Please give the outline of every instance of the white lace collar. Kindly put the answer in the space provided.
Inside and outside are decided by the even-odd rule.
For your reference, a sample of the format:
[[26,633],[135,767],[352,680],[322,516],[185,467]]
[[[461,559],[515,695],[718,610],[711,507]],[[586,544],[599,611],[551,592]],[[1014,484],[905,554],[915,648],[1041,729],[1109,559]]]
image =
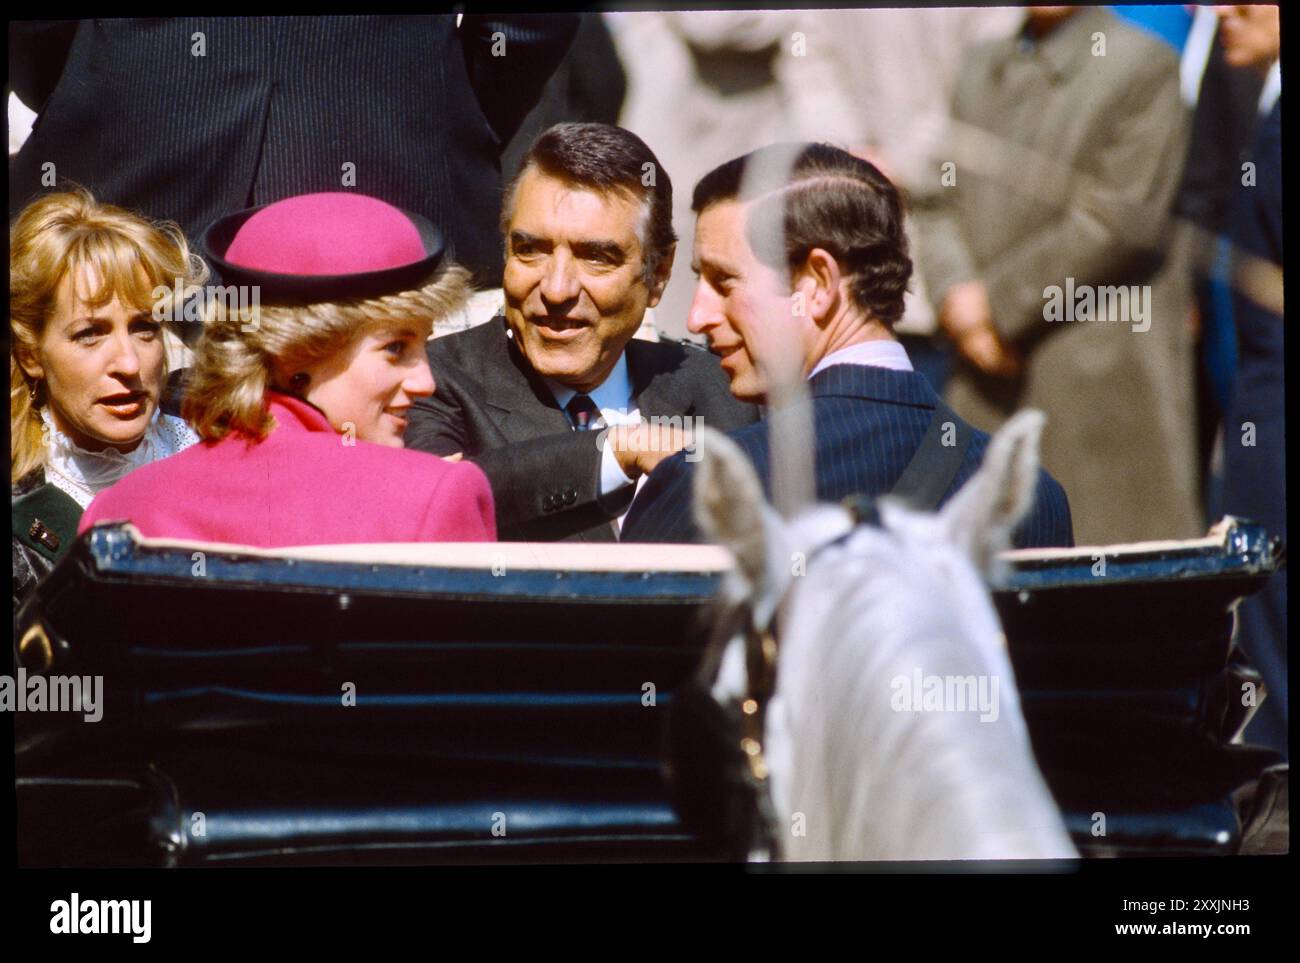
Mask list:
[[198,437],[184,421],[156,410],[141,442],[130,452],[124,453],[110,446],[98,452],[87,451],[76,444],[55,425],[48,406],[43,406],[40,412],[48,433],[49,444],[45,466],[46,480],[71,496],[84,510],[98,493],[115,483],[135,468],[183,450],[198,441]]

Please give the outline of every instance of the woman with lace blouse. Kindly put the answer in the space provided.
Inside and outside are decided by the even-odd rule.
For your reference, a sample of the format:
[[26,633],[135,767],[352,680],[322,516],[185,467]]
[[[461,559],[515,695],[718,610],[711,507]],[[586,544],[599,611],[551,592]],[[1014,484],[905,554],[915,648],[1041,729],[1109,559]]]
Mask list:
[[[11,418],[11,469],[15,608],[73,541],[80,516],[94,496],[139,466],[180,451],[197,441],[197,435],[180,419],[162,413],[159,405],[167,370],[159,308],[172,293],[206,281],[207,268],[192,254],[178,226],[152,222],[114,206],[97,202],[89,192],[81,189],[41,196],[25,208],[10,228]],[[166,289],[162,303],[153,295]]]

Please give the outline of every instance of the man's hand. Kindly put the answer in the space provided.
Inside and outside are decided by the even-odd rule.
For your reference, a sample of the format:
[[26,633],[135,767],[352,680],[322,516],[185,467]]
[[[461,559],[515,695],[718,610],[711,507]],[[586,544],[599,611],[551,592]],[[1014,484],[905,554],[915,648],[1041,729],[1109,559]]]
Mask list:
[[939,311],[939,323],[962,357],[988,375],[1009,378],[1019,373],[1022,363],[1016,352],[1002,341],[992,321],[992,311],[986,287],[979,281],[969,281],[952,286],[946,295]]
[[692,442],[692,434],[677,427],[664,427],[643,422],[634,426],[617,426],[609,429],[605,442],[613,451],[620,467],[628,477],[634,480],[642,474],[649,474],[664,459],[689,446]]
[[1022,363],[1015,351],[1004,344],[995,329],[991,325],[971,330],[960,340],[956,342],[957,349],[961,355],[985,374],[996,377],[1009,378],[1016,376],[1021,371]]

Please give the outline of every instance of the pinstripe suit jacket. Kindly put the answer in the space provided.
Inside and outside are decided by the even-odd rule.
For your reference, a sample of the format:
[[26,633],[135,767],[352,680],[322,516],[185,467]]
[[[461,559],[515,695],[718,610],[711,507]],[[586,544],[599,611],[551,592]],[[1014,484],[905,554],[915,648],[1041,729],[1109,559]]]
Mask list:
[[539,95],[577,30],[576,14],[467,15],[458,29],[453,16],[218,18],[201,17],[10,24],[10,80],[18,96],[41,116],[10,168],[10,218],[43,188],[44,164],[54,162],[57,185],[72,179],[91,189],[99,199],[178,222],[193,240],[220,214],[302,193],[353,188],[428,217],[444,231],[452,258],[474,270],[484,286],[499,286],[502,258],[497,222],[500,199],[500,153]]
[[[863,365],[835,365],[820,372],[810,382],[815,430],[815,469],[817,497],[823,501],[837,501],[853,494],[884,495],[894,486],[925,435],[938,398],[922,375]],[[694,466],[681,453],[659,464],[635,500],[622,528],[622,542],[695,542],[703,539],[694,526],[691,510],[691,486]],[[1016,547],[1069,546],[1074,544],[1067,496],[1059,484],[1041,468],[1034,506],[1013,537]],[[729,434],[755,463],[767,494],[771,498],[768,425],[765,420]],[[971,428],[971,440],[956,478],[941,502],[946,501],[979,467],[991,437]]]

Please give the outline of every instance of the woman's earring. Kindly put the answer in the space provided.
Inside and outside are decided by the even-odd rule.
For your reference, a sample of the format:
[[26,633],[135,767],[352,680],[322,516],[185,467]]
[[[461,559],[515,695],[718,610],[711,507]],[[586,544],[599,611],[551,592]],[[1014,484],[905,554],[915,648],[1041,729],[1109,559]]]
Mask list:
[[290,385],[296,390],[301,390],[306,387],[311,377],[305,372],[298,372],[291,376],[289,380]]
[[35,379],[29,386],[29,395],[30,401],[33,407],[40,407],[40,381]]

